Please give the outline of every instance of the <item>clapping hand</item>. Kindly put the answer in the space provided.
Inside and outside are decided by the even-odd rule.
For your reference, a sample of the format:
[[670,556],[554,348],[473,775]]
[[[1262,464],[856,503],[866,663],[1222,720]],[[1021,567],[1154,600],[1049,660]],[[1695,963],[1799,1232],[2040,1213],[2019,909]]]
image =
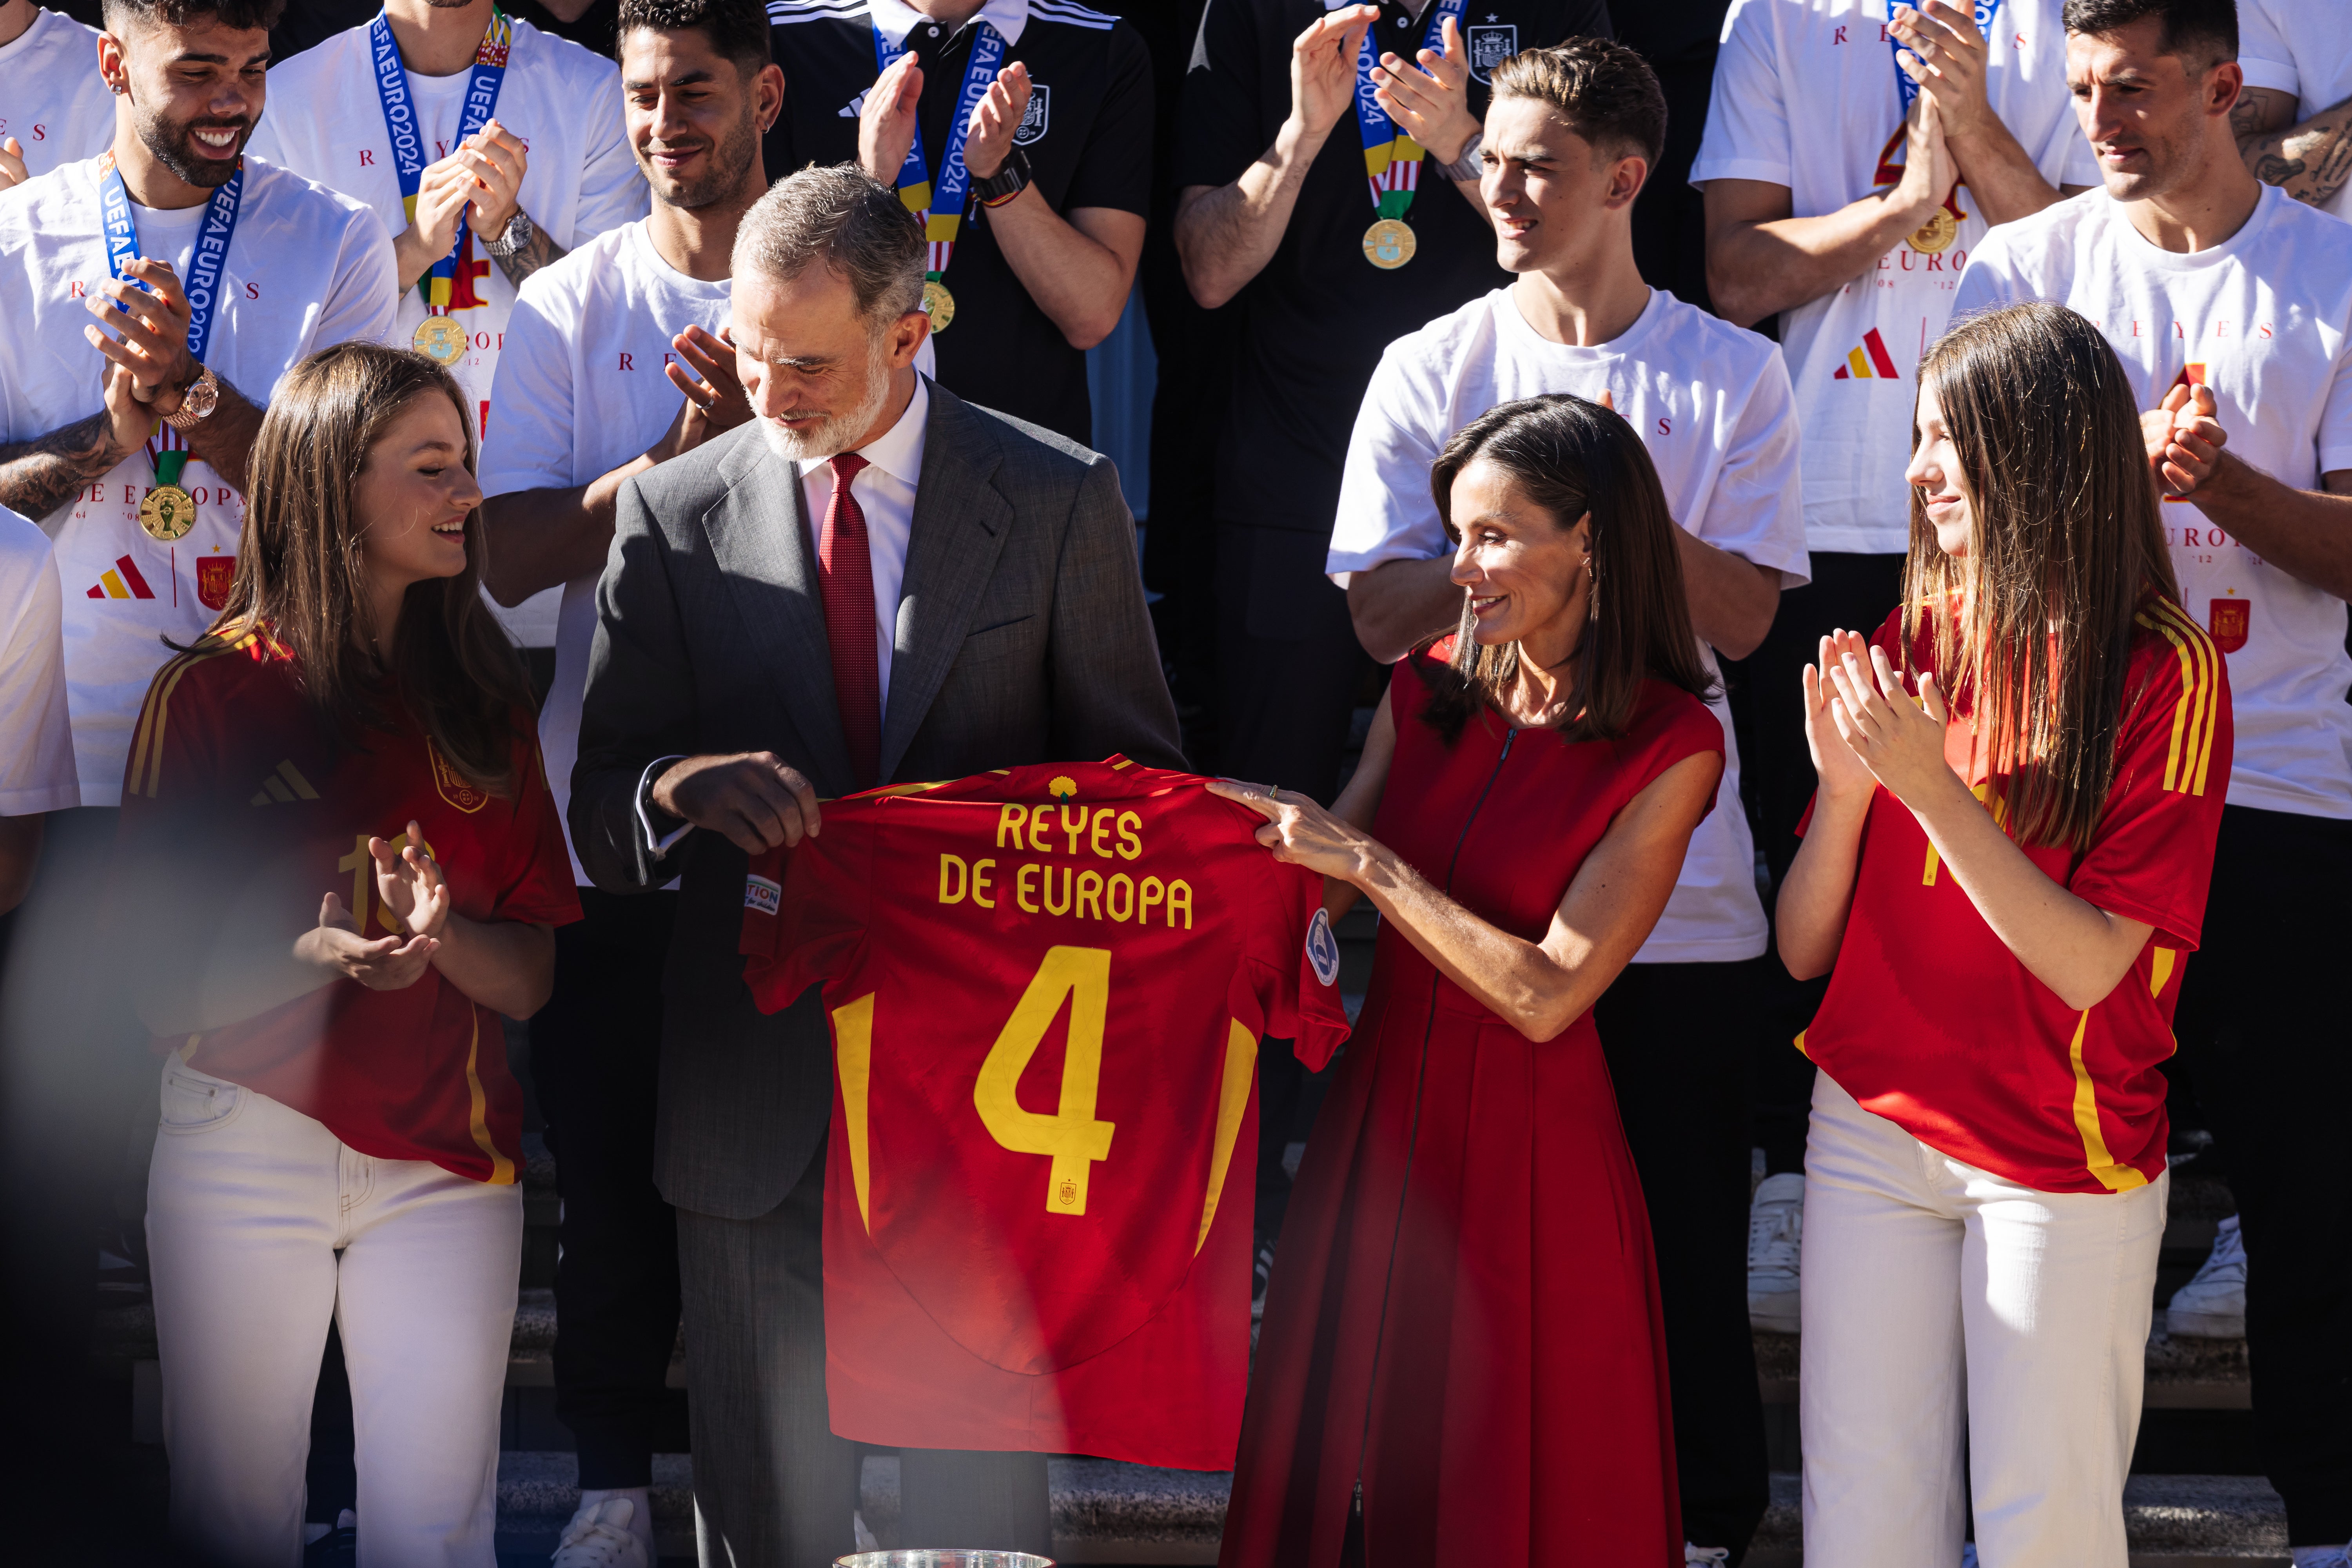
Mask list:
[[1417,52],[1418,69],[1392,53],[1383,54],[1371,74],[1377,100],[1391,120],[1441,163],[1455,163],[1481,127],[1468,107],[1466,88],[1470,74],[1468,59],[1456,22],[1450,16],[1442,23],[1442,52],[1423,48]]
[[923,86],[923,74],[914,53],[908,52],[895,60],[866,92],[860,110],[857,137],[857,162],[871,177],[894,188],[918,132],[917,110]]
[[657,462],[690,451],[713,436],[745,424],[752,413],[737,370],[730,328],[715,334],[697,323],[673,337],[673,348],[684,363],[666,363],[664,372],[684,395],[683,403],[662,443],[656,449]]
[[184,291],[169,262],[139,257],[125,264],[123,279],[110,279],[92,290],[84,306],[105,325],[85,324],[85,338],[128,377],[127,392],[141,405],[153,405],[150,416],[177,411],[181,391],[201,373],[187,347],[191,311]]
[[24,182],[28,176],[23,155],[23,148],[16,138],[10,136],[0,140],[0,190]]
[[2172,386],[2157,409],[2144,412],[2141,416],[2149,461],[2162,494],[2188,497],[2213,475],[2228,437],[2216,417],[2217,403],[2209,386],[2184,384]]
[[972,111],[965,146],[965,163],[973,179],[985,180],[995,176],[1013,146],[1013,140],[1024,120],[1034,89],[1024,63],[1015,61],[1000,70],[985,96]]
[[[1826,704],[1828,715],[1845,748],[1874,780],[1916,811],[1929,802],[1932,792],[1958,783],[1943,752],[1949,711],[1932,672],[1920,675],[1916,700],[1908,694],[1883,648],[1864,646],[1856,634],[1845,633],[1833,649],[1825,638],[1822,655],[1834,697]],[[1809,702],[1818,684],[1819,673],[1809,667],[1806,675]],[[1840,781],[1851,788],[1851,774]]]
[[374,879],[385,924],[415,936],[437,940],[446,924],[451,909],[451,896],[441,871],[423,837],[420,824],[412,819],[399,846],[374,836],[368,840],[368,852],[375,863]]
[[1971,10],[1937,0],[1918,0],[1918,4],[1897,5],[1888,29],[1905,47],[1896,57],[1899,66],[1937,106],[1945,136],[1963,138],[1979,129],[1991,114],[1986,90],[1986,40],[1977,28]]
[[1354,100],[1359,55],[1365,33],[1380,17],[1377,5],[1359,5],[1328,12],[1307,26],[1294,41],[1290,65],[1292,97],[1291,118],[1306,134],[1318,140],[1329,133]]
[[404,990],[424,974],[439,945],[437,938],[414,934],[367,940],[338,894],[330,891],[321,900],[317,927],[297,942],[297,955],[374,991]]

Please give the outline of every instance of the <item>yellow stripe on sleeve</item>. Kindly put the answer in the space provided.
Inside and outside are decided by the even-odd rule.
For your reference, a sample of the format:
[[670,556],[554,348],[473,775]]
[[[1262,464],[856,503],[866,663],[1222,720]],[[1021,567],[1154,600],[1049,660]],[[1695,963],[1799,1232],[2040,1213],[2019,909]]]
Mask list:
[[836,1045],[836,1077],[842,1096],[852,1178],[861,1219],[870,1236],[870,1156],[868,1127],[872,1021],[876,996],[870,993],[832,1012]]
[[2201,797],[2205,790],[2214,734],[2218,725],[2219,697],[2224,667],[2223,658],[2207,629],[2198,625],[2180,606],[2159,600],[2159,610],[2182,630],[2194,651],[2202,672],[2199,714],[2193,731],[2196,737],[2194,771],[2185,782],[2189,793]]
[[1230,1168],[1231,1159],[1255,1081],[1257,1049],[1256,1037],[1237,1020],[1229,1020],[1229,1032],[1223,1063],[1211,1167],[1195,1247],[1197,1257],[1210,1233]]
[[2147,1184],[2147,1178],[2136,1169],[2115,1163],[2105,1142],[2099,1119],[2095,1086],[2084,1062],[2084,1050],[2090,1010],[2081,1014],[2069,1054],[2075,1082],[2073,1113],[2089,1173],[2111,1192],[2128,1191]]

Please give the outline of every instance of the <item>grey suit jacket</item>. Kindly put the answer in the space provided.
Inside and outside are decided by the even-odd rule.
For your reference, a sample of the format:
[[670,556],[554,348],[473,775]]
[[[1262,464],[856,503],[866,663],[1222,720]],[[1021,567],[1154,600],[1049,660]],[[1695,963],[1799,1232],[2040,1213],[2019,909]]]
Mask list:
[[[805,773],[827,798],[855,787],[833,689],[810,523],[797,474],[749,425],[627,482],[619,493],[615,536],[602,581],[568,819],[579,857],[596,886],[614,893],[644,892],[682,874],[681,904],[666,970],[656,1182],[677,1206],[728,1218],[755,1217],[778,1204],[804,1168],[829,1120],[832,1087],[828,1031],[814,990],[783,1013],[765,1016],[751,1004],[737,952],[747,857],[718,833],[698,829],[656,859],[638,818],[637,790],[647,765],[661,756],[770,750]],[[953,779],[997,767],[1122,753],[1148,765],[1182,766],[1177,726],[1139,579],[1133,524],[1108,460],[1040,428],[966,403],[933,384],[894,647],[879,764],[886,782]]]

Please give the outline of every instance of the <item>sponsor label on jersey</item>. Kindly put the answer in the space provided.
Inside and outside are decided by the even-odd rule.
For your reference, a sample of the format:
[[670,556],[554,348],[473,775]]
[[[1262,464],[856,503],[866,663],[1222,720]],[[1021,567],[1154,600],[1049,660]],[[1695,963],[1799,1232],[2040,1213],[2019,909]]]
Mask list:
[[781,885],[776,881],[754,874],[747,876],[744,901],[744,908],[772,916],[776,915],[780,910]]
[[1305,953],[1318,983],[1327,986],[1336,984],[1340,969],[1340,954],[1328,910],[1318,909],[1309,925],[1305,942]]

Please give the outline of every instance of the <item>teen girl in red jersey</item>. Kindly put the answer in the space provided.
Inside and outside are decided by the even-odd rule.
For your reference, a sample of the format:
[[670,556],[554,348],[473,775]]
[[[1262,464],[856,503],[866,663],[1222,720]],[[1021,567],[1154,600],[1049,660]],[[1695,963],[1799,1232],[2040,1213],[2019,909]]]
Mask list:
[[1850,631],[1825,639],[1802,680],[1819,789],[1778,907],[1780,952],[1794,976],[1832,975],[1824,1004],[1798,1045],[1820,1066],[1811,1121],[1801,1254],[1806,1562],[1819,1568],[1954,1561],[1971,1500],[1980,1560],[1990,1568],[2123,1568],[2127,1554],[2120,1500],[2135,1439],[2167,1192],[2164,1061],[2183,967],[2197,946],[2231,753],[2228,675],[2212,641],[2179,605],[2129,382],[2097,328],[2061,307],[2036,302],[1971,320],[1938,342],[1920,366],[1906,603],[1867,643]]
[[534,1013],[551,988],[554,926],[580,916],[517,656],[483,607],[470,426],[455,382],[424,357],[355,342],[303,361],[276,390],[255,446],[236,574],[214,627],[153,679],[128,763],[113,893],[143,1016],[168,1052],[147,1215],[175,1532],[211,1561],[290,1563],[301,1555],[311,1396],[331,1320],[340,1325],[354,1403],[359,1529],[372,1561],[491,1567],[500,1402],[524,1226],[518,1173],[520,1095],[506,1067],[500,1019]]
[[1374,980],[1300,1172],[1269,1294],[1220,1561],[1229,1568],[1321,1568],[1363,1561],[1476,1568],[1507,1563],[1657,1568],[1683,1561],[1671,1417],[1650,1228],[1590,1008],[1652,932],[1722,773],[1722,730],[1707,709],[1668,508],[1642,441],[1617,414],[1570,395],[1502,404],[1450,439],[1431,475],[1465,599],[1460,631],[1399,665],[1352,779],[1329,813],[1294,792],[1213,784],[1270,817],[1257,834],[1280,858],[1324,873],[1334,914],[1369,896],[1382,915]]

